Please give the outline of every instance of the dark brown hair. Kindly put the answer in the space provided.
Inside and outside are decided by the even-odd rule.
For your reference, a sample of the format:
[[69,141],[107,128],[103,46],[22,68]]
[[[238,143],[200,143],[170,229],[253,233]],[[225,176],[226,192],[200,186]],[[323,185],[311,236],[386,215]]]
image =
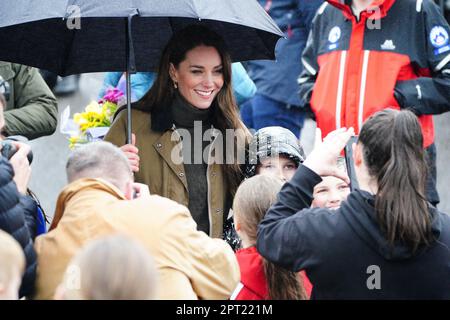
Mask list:
[[[264,175],[257,175],[244,181],[237,190],[233,205],[234,213],[239,220],[242,230],[253,244],[256,244],[257,234],[257,227],[270,207],[276,202],[277,195],[284,183],[275,177]],[[302,300],[307,299],[306,293],[298,273],[292,272],[276,265],[270,262],[262,257],[264,265],[264,271],[267,281],[268,291],[268,295],[267,299],[278,300]]]
[[[181,62],[185,60],[187,52],[201,45],[213,47],[217,50],[221,58],[224,84],[211,105],[213,112],[212,118],[214,126],[220,130],[225,138],[225,129],[235,129],[234,144],[228,144],[236,148],[244,143],[245,147],[247,146],[251,136],[248,130],[240,119],[238,108],[232,91],[231,76],[231,60],[223,40],[219,35],[207,27],[193,24],[183,29],[173,36],[163,51],[158,70],[157,77],[154,84],[145,96],[138,102],[136,107],[140,109],[151,113],[155,112],[165,112],[161,109],[170,105],[174,99],[175,89],[169,74],[170,64],[172,63],[177,69]],[[235,191],[242,180],[243,173],[237,159],[234,164],[229,164],[224,160],[224,170],[227,182],[233,196]],[[240,154],[235,149],[234,155]]]
[[370,175],[375,178],[378,184],[378,191],[376,196],[375,205],[378,221],[389,243],[393,246],[396,241],[400,241],[416,251],[420,245],[429,245],[433,240],[431,229],[431,221],[425,191],[427,169],[424,156],[422,131],[417,118],[412,112],[405,110],[400,111],[391,109],[386,109],[375,114],[366,121],[361,130],[359,141],[362,145],[364,160]]

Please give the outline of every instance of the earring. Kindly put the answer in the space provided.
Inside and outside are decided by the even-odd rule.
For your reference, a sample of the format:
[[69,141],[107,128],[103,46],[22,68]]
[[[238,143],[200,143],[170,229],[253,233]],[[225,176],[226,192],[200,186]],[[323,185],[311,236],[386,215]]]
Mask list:
[[173,84],[175,89],[179,88],[178,87],[177,82],[174,81]]

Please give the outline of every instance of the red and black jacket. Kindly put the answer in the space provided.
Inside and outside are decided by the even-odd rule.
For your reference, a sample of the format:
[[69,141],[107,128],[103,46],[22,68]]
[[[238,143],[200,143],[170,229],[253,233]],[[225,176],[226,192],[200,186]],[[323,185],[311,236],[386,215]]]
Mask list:
[[309,104],[315,114],[318,127],[321,128],[324,136],[339,127],[354,127],[358,133],[365,119],[374,113],[385,108],[409,108],[418,115],[424,137],[424,146],[427,147],[434,142],[434,130],[432,114],[439,114],[450,110],[450,28],[437,7],[431,0],[374,0],[368,9],[361,13],[359,21],[353,14],[348,0],[327,0],[317,12],[302,59],[304,70],[298,80],[300,87],[300,95],[305,105]]

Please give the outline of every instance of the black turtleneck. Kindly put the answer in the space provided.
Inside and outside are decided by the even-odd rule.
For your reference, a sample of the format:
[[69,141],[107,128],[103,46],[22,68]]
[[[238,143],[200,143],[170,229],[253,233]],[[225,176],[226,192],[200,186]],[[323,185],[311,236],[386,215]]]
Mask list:
[[[212,110],[208,109],[199,109],[194,107],[178,94],[176,96],[171,107],[172,116],[176,128],[182,136],[182,151],[184,167],[188,186],[189,202],[188,207],[194,220],[197,222],[197,229],[209,234],[210,224],[208,210],[208,194],[207,171],[207,164],[203,158],[203,151],[210,141],[203,141],[203,135],[205,131],[211,127],[211,118]],[[184,129],[189,132],[189,136],[185,134],[180,129]]]

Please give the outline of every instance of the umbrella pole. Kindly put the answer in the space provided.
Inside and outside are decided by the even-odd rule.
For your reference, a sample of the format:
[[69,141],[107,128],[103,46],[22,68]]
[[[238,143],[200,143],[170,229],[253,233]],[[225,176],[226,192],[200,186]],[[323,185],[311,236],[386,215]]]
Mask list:
[[131,145],[132,141],[132,127],[131,106],[131,83],[130,76],[131,76],[129,71],[127,71],[126,74],[126,89],[127,109],[127,139],[126,143]]
[[131,31],[132,23],[132,18],[137,14],[135,13],[129,15],[127,19],[126,28],[126,60],[127,64],[126,79],[126,87],[127,109],[127,144],[132,144],[132,128],[131,105],[131,74],[136,73],[135,57],[132,36],[132,29]]

